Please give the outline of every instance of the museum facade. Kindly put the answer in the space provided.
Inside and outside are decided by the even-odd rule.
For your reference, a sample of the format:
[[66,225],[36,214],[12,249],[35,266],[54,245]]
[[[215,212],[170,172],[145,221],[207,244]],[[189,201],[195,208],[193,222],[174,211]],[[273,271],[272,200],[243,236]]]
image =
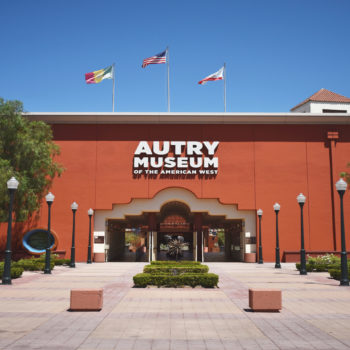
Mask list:
[[[93,250],[96,261],[140,261],[172,259],[170,247],[174,239],[181,243],[183,259],[206,261],[241,261],[254,258],[259,243],[257,210],[262,208],[262,244],[264,261],[274,261],[276,238],[276,215],[272,205],[277,202],[281,207],[278,215],[279,241],[282,261],[292,261],[300,248],[300,208],[295,197],[301,192],[307,197],[304,209],[305,247],[307,252],[328,252],[340,250],[340,220],[339,197],[334,185],[350,161],[350,114],[336,111],[319,113],[300,112],[282,113],[27,113],[30,120],[43,120],[51,125],[55,142],[60,146],[61,154],[57,160],[66,168],[63,175],[55,180],[51,192],[56,196],[52,208],[52,228],[56,241],[56,250],[64,252],[69,259],[72,240],[72,212],[70,206],[74,200],[79,206],[76,213],[75,242],[77,261],[86,261],[89,233],[88,209],[93,208]],[[39,220],[32,229],[47,226],[47,206],[43,202]],[[350,215],[350,194],[344,194],[345,219]],[[349,222],[345,222],[347,239],[350,245]]]

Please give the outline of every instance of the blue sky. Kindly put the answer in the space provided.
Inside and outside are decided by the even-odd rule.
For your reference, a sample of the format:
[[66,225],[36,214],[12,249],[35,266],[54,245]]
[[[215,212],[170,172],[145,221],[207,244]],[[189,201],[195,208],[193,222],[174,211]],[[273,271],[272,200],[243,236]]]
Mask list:
[[287,112],[292,107],[321,88],[325,88],[350,97],[350,27],[349,22],[350,0],[210,0],[168,0],[147,2],[139,0],[29,0],[2,0],[0,14],[1,49],[0,53],[0,96],[6,99],[17,99],[23,101],[25,109],[32,112],[110,112],[112,107],[112,80],[104,80],[100,84],[86,85],[84,74],[116,63],[116,112],[163,112],[167,110],[166,65],[151,65],[142,70],[142,60],[159,52],[170,46],[170,80],[171,112],[223,112],[223,81],[211,82],[203,86],[197,84],[199,80],[216,71],[226,62],[227,68],[227,112]]

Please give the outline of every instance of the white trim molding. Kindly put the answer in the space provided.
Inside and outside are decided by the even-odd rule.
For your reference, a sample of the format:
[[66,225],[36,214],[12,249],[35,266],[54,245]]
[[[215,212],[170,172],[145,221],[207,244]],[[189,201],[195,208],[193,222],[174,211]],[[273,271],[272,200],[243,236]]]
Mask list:
[[29,112],[22,115],[32,120],[41,120],[51,124],[350,124],[350,113],[224,113],[177,113],[173,112],[169,113],[124,113],[120,112],[112,113],[98,113],[58,112]]

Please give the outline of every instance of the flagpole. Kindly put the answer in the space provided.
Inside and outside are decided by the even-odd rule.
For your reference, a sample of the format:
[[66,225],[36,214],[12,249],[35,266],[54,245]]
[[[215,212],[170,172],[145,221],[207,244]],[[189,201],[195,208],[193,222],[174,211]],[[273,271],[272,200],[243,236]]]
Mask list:
[[113,85],[112,100],[112,112],[114,112],[115,106],[115,63],[113,63]]
[[170,77],[169,70],[169,49],[167,46],[166,50],[167,58],[167,100],[168,112],[170,112],[170,92],[169,75]]
[[226,63],[224,63],[224,111],[226,114]]

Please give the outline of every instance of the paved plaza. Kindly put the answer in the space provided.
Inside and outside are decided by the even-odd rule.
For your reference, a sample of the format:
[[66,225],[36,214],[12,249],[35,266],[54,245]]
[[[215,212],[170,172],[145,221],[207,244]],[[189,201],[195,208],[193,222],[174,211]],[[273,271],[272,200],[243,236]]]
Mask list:
[[[75,269],[67,267],[56,267],[51,275],[27,272],[10,286],[0,285],[0,349],[92,349],[143,350],[256,349],[350,349],[350,287],[340,287],[338,282],[328,278],[328,273],[312,273],[306,276],[299,276],[294,264],[282,264],[282,270],[275,270],[273,264],[208,263],[211,272],[219,273],[220,279],[219,288],[214,289],[190,288],[177,289],[167,288],[152,288],[140,289],[132,288],[132,276],[142,270],[144,263],[97,263],[90,265],[79,263]],[[283,309],[280,313],[264,313],[250,312],[248,304],[248,290],[252,287],[282,289]],[[104,306],[100,312],[69,312],[70,289],[89,289],[104,288]]]

